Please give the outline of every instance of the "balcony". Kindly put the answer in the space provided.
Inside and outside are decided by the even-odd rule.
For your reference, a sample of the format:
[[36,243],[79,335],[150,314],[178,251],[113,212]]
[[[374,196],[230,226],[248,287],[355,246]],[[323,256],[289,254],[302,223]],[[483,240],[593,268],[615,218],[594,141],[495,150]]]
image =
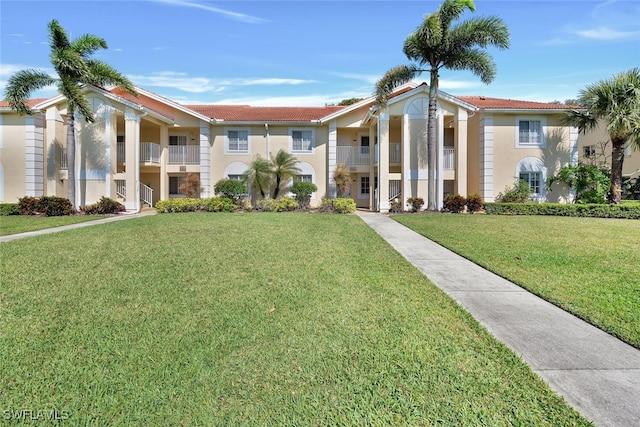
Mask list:
[[160,145],[155,143],[149,142],[140,142],[140,163],[147,163],[160,164]]
[[168,164],[179,165],[200,165],[200,146],[168,146]]
[[343,163],[349,166],[356,165],[369,165],[369,147],[367,146],[358,147],[352,146],[337,146],[337,163]]
[[444,147],[443,154],[443,169],[446,170],[455,170],[455,149],[452,147]]

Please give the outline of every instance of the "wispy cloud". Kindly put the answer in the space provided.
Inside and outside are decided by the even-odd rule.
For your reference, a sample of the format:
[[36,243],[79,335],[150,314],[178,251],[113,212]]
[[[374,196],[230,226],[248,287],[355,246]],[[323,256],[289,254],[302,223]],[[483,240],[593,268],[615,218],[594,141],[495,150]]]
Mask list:
[[[9,77],[20,70],[33,69],[44,72],[53,77],[57,77],[53,69],[42,67],[31,66],[20,64],[4,64],[0,63],[0,92],[3,92],[8,82]],[[57,89],[56,86],[48,86],[31,94],[31,97],[46,97],[51,96],[56,93]]]
[[362,81],[368,84],[373,85],[382,77],[382,75],[372,74],[350,73],[340,72],[332,72],[331,75],[347,79],[357,80]]
[[228,10],[205,4],[202,4],[195,1],[181,0],[148,0],[153,2],[166,4],[174,6],[199,9],[214,13],[219,14],[238,21],[248,23],[256,23],[267,22],[264,19],[249,15]]
[[576,30],[575,34],[583,38],[594,40],[614,41],[615,40],[627,40],[636,38],[640,38],[640,31],[620,31],[603,26],[601,27],[577,31]]
[[479,81],[467,81],[455,80],[441,79],[439,82],[439,88],[446,91],[447,90],[465,89],[474,88],[478,87],[483,86]]
[[231,86],[267,86],[290,85],[298,85],[316,83],[316,80],[310,80],[283,78],[245,78],[215,79],[204,77],[193,77],[185,73],[169,71],[165,71],[150,74],[152,75],[129,75],[128,78],[138,85],[143,86],[172,88],[191,93],[220,92]]
[[332,94],[315,94],[295,96],[257,96],[229,98],[215,101],[214,104],[229,105],[274,106],[318,106],[330,104],[336,104],[342,100],[356,97],[361,99],[371,94],[356,93],[349,91],[345,92]]

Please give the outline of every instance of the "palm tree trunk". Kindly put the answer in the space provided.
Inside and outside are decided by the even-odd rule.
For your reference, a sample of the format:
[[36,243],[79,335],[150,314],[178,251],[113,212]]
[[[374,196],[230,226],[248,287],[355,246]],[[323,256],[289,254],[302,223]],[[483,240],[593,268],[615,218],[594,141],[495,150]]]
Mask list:
[[436,182],[435,178],[437,130],[436,127],[437,105],[438,85],[438,69],[432,68],[430,72],[429,102],[428,111],[427,138],[428,172],[428,183],[427,206],[427,210],[432,211],[436,211]]
[[76,200],[75,157],[75,132],[74,111],[72,107],[68,107],[67,124],[67,169],[68,173],[67,186],[67,190],[68,198],[74,209],[77,209]]
[[612,144],[611,176],[611,183],[609,199],[612,204],[620,204],[622,192],[622,174],[624,158],[624,153],[625,141],[624,139],[612,136],[611,138]]

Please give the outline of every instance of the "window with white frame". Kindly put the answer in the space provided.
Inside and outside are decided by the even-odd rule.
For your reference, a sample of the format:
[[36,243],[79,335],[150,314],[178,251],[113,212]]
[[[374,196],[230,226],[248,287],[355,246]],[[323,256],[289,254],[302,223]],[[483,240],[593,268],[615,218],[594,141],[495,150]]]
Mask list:
[[532,192],[537,195],[541,194],[542,186],[541,188],[542,176],[542,172],[520,172],[519,179],[527,182],[531,188]]
[[291,129],[290,132],[291,148],[291,152],[300,153],[312,153],[314,148],[314,131],[311,129]]
[[249,154],[249,138],[250,134],[248,129],[226,129],[226,136],[225,153],[232,154],[238,153],[239,154]]
[[187,135],[169,135],[169,145],[172,146],[186,146],[187,144]]
[[543,118],[516,118],[516,124],[517,128],[516,145],[519,148],[544,147],[545,143],[544,133],[545,121]]
[[229,174],[228,177],[229,180],[243,181],[243,175],[239,174]]
[[368,196],[370,193],[370,177],[368,176],[361,176],[360,179],[360,195],[363,196]]
[[313,182],[313,179],[311,174],[302,174],[294,177],[294,182]]

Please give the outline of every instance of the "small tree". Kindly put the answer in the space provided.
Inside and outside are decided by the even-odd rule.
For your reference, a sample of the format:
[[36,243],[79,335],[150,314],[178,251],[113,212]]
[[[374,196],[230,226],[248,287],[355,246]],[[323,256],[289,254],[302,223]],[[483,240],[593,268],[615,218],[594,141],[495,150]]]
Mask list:
[[236,203],[241,199],[242,195],[246,193],[246,187],[244,183],[240,181],[231,179],[222,179],[217,182],[214,186],[214,193],[223,197],[231,199]]
[[189,173],[185,178],[182,183],[179,187],[179,190],[188,198],[199,198],[202,188],[200,185],[200,181],[199,174],[195,173]]
[[297,159],[291,154],[282,149],[280,149],[275,156],[272,156],[271,165],[271,173],[273,177],[274,187],[273,198],[276,199],[280,192],[289,180],[291,178],[300,173],[301,171],[297,165]]
[[299,181],[294,183],[291,187],[290,191],[295,194],[295,198],[298,202],[300,208],[305,210],[309,208],[311,195],[313,192],[317,191],[317,186],[311,182],[307,182]]
[[345,197],[349,191],[351,187],[351,178],[349,169],[346,164],[342,163],[337,164],[333,174],[333,179],[336,184],[337,197],[340,198]]
[[250,164],[248,169],[243,173],[243,182],[247,185],[251,185],[255,189],[257,188],[262,198],[265,198],[268,193],[271,180],[271,169],[269,161],[258,154],[254,158]]
[[549,189],[553,183],[558,182],[568,185],[575,193],[574,203],[605,203],[610,185],[610,174],[608,169],[589,164],[567,165],[560,169],[557,174],[547,179]]

